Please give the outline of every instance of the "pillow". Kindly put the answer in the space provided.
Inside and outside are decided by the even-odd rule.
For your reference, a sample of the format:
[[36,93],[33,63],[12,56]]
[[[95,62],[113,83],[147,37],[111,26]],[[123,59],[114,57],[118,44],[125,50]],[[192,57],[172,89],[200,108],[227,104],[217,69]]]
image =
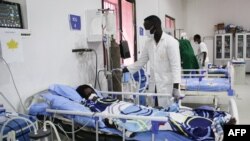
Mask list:
[[[67,98],[64,97],[60,95],[51,94],[47,93],[48,94],[42,94],[42,97],[45,98],[48,103],[50,103],[50,107],[51,109],[64,110],[72,111],[87,112],[91,112],[89,108],[79,103],[72,101]],[[71,119],[73,118],[75,122],[80,123],[78,124],[84,125],[90,127],[95,127],[95,120],[91,117],[87,116],[71,115],[66,115],[66,114],[63,116],[69,119]],[[105,126],[101,118],[98,121],[98,123],[100,128],[104,128]]]
[[[51,108],[53,109],[64,110],[73,111],[86,112],[90,112],[91,114],[91,110],[87,107],[81,104],[70,100],[61,96],[53,95],[55,96],[50,96],[51,102]],[[71,119],[73,118],[75,122],[80,123],[78,124],[84,125],[90,127],[95,127],[95,122],[94,118],[88,116],[70,115],[64,115],[64,117]],[[99,127],[104,129],[105,125],[102,120],[102,118],[101,117],[98,121]]]
[[54,92],[59,95],[67,98],[73,101],[79,102],[80,103],[83,99],[78,93],[75,89],[69,86],[57,84],[53,84],[55,85],[51,85],[49,88],[49,90]]
[[45,109],[49,108],[49,105],[46,103],[36,103],[32,105],[29,110],[29,115],[35,115],[33,116],[38,115],[51,115],[45,111],[47,110]]

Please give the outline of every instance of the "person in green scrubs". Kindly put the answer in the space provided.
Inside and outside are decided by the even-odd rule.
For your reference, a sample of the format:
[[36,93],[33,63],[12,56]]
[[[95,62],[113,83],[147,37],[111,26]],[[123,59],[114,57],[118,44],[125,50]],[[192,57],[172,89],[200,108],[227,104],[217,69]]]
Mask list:
[[[181,63],[182,69],[199,69],[199,65],[196,57],[194,53],[193,49],[189,40],[188,41],[185,33],[181,35],[181,39],[179,41],[179,47],[181,59]],[[187,74],[191,72],[185,71],[184,74]]]

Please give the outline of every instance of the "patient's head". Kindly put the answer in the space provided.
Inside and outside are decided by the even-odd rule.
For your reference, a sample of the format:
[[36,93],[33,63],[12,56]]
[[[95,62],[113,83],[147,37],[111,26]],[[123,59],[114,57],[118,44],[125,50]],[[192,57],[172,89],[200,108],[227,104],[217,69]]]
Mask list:
[[94,89],[90,86],[88,85],[82,85],[78,86],[78,88],[76,90],[82,98],[89,99],[89,96],[93,93],[95,93]]

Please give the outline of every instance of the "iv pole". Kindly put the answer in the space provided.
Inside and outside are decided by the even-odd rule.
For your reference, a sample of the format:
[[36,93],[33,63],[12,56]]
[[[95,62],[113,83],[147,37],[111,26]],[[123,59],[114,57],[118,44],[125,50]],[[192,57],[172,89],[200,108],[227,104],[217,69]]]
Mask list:
[[[105,32],[106,25],[105,27],[102,23],[102,41],[104,56],[104,61],[105,59],[104,66],[105,70],[104,71],[107,81],[108,87],[108,91],[113,91],[113,90],[112,73],[110,60],[111,56],[110,58],[110,52],[111,38],[109,34],[105,34],[104,32]],[[109,8],[106,9],[99,9],[97,10],[103,12],[103,13],[106,17],[107,15],[110,11],[115,11]]]
[[179,35],[179,40],[180,38],[181,31],[185,30],[183,29],[176,29],[174,30],[178,31]]

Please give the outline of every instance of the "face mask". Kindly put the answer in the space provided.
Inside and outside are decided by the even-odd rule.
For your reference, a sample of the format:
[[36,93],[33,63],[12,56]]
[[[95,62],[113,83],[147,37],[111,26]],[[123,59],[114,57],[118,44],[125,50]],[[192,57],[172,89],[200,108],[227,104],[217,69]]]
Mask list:
[[196,41],[193,43],[198,44],[198,42]]
[[[150,32],[153,28],[153,25],[149,30],[145,30],[145,35],[150,38],[154,38],[154,33],[151,34]],[[154,30],[154,32],[155,32],[155,31]]]
[[95,93],[91,93],[91,94],[88,99],[91,100],[92,100],[96,97],[98,97]]

